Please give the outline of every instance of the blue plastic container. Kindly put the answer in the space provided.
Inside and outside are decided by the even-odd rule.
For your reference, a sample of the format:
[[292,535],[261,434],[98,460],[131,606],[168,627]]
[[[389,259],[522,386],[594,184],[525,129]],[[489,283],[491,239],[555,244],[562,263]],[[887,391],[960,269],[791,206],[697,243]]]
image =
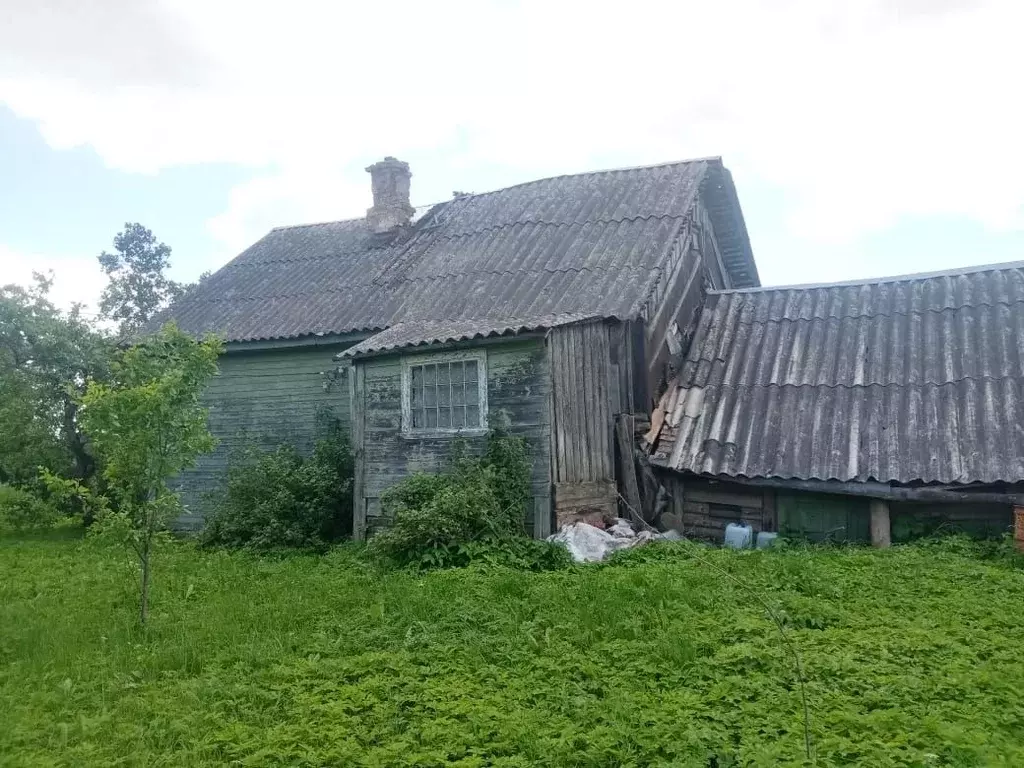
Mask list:
[[751,526],[739,524],[731,523],[726,526],[724,543],[726,547],[736,549],[747,549],[753,547],[753,530]]
[[757,534],[756,543],[756,549],[765,549],[774,545],[779,533],[763,531]]

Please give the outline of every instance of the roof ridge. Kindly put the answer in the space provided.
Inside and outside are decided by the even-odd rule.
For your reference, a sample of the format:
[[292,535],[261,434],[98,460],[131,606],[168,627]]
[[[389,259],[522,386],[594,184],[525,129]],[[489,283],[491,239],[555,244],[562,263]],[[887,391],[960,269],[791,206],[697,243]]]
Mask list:
[[707,156],[701,157],[662,162],[644,165],[628,166],[560,174],[526,181],[479,193],[468,193],[459,199],[487,196],[530,185],[563,179],[644,170],[652,170],[658,168],[680,165],[687,165],[699,163],[722,163],[722,156]]
[[905,282],[946,277],[966,275],[980,272],[1012,270],[1024,268],[1024,260],[962,267],[945,270],[857,279],[846,281],[782,285],[776,286],[763,286],[747,288],[721,289],[711,290],[709,294],[717,295],[739,293],[763,293],[775,291],[805,290],[873,285],[877,285],[896,282]]
[[[678,165],[687,165],[703,162],[707,163],[722,162],[722,156],[706,156],[695,158],[676,160],[643,165],[628,166],[560,174],[534,179],[479,193],[468,193],[453,198],[432,203],[414,206],[417,209],[427,209],[456,200],[486,196],[530,185],[567,178],[582,177],[641,170],[647,170]],[[271,228],[271,232],[290,229],[295,229],[333,224],[352,223],[363,221],[365,217],[354,217],[342,219],[320,221],[286,225],[279,225]]]

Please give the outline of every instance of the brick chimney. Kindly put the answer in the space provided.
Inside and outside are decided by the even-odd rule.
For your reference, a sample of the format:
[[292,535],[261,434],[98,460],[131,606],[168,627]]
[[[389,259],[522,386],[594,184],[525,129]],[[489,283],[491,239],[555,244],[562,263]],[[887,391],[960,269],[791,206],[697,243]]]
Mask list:
[[372,232],[383,233],[409,222],[415,211],[410,203],[410,183],[411,175],[408,163],[389,156],[365,169],[371,174],[373,199],[374,205],[367,212],[367,224]]

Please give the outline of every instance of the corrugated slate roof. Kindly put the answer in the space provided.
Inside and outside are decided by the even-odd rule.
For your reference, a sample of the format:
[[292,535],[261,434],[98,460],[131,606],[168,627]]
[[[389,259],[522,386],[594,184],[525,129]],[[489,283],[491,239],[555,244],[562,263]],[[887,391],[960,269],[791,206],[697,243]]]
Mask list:
[[640,168],[598,172],[536,181],[485,194],[461,196],[433,208],[409,226],[383,235],[370,234],[363,219],[275,229],[190,293],[155,322],[172,318],[188,333],[218,332],[229,341],[281,339],[308,335],[380,330],[402,323],[513,325],[523,319],[567,315],[636,317],[661,274],[662,264],[699,191],[706,190],[726,263],[736,285],[757,285],[757,276],[732,180],[719,159],[712,158]]
[[663,400],[666,419],[652,459],[657,464],[698,474],[733,477],[946,484],[1024,480],[1024,262],[943,273],[847,284],[710,293],[685,363]]
[[584,315],[565,314],[533,317],[528,319],[514,318],[493,322],[481,320],[429,322],[402,322],[368,338],[339,354],[338,358],[362,356],[403,348],[463,341],[481,338],[512,335],[552,328],[595,319]]

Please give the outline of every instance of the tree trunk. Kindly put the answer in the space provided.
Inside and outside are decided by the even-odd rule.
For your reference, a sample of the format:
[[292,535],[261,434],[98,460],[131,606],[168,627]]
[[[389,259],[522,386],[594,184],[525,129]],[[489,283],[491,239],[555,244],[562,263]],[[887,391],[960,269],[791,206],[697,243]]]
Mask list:
[[141,572],[140,616],[140,622],[143,626],[147,623],[148,613],[149,582],[150,574],[150,554],[147,546],[140,558]]

